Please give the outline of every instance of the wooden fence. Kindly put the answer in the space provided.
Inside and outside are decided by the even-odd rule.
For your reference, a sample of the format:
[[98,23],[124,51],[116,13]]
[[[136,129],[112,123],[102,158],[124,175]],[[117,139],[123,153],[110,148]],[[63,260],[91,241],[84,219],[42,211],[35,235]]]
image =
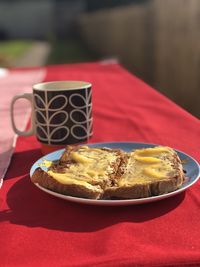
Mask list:
[[164,94],[195,115],[195,116],[200,117],[200,37],[200,0],[151,0],[140,4],[130,5],[118,8],[103,10],[93,13],[84,14],[80,19],[80,28],[83,39],[91,49],[96,51],[105,57],[117,57],[123,65]]

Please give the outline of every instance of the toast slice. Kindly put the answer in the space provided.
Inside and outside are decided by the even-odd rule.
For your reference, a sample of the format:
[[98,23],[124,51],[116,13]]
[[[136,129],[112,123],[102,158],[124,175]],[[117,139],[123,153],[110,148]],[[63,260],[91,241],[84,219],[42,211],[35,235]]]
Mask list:
[[46,188],[59,193],[68,195],[72,196],[89,198],[96,199],[101,198],[104,192],[104,188],[111,185],[113,180],[115,179],[124,156],[123,152],[118,149],[115,150],[106,148],[90,148],[87,146],[68,146],[62,156],[58,163],[52,163],[47,172],[43,171],[41,168],[37,168],[31,178],[32,182],[37,183],[42,186]]
[[143,198],[167,193],[177,189],[184,183],[184,174],[180,159],[175,151],[168,147],[159,146],[152,148],[139,149],[126,153],[118,149],[100,148],[93,148],[86,146],[68,146],[58,162],[52,163],[47,172],[44,171],[40,168],[36,169],[31,179],[33,182],[53,191],[63,194],[72,196],[95,199],[118,199]]
[[126,169],[119,179],[117,179],[114,186],[109,186],[105,189],[104,196],[106,198],[143,198],[152,196],[159,195],[173,191],[177,189],[183,184],[184,180],[184,174],[180,159],[177,154],[172,148],[159,146],[158,147],[142,149],[138,149],[129,153],[127,162]]

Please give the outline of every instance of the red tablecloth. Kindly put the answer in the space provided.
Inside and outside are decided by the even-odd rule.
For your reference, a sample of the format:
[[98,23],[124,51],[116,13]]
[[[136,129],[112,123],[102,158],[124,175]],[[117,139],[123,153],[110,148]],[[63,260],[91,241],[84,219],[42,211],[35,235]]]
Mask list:
[[[3,186],[0,192],[0,203],[1,207],[0,216],[0,266],[157,266],[200,266],[200,202],[199,181],[184,193],[171,198],[157,202],[137,206],[115,207],[97,207],[71,203],[51,196],[41,191],[30,182],[29,171],[31,166],[41,155],[38,143],[34,137],[19,137],[17,143],[15,152]],[[93,88],[94,135],[90,142],[111,141],[138,141],[156,143],[173,147],[186,152],[200,161],[200,121],[179,107],[118,65],[105,65],[97,63],[90,64],[83,64],[52,66],[47,67],[46,81],[61,80],[84,80],[92,82]]]

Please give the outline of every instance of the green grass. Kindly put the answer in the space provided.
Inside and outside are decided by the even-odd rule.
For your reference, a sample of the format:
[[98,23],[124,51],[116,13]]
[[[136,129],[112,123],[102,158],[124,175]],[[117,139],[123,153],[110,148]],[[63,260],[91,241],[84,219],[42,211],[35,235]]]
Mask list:
[[0,41],[0,67],[12,67],[15,60],[25,53],[31,47],[33,43],[33,41],[29,40],[10,40],[6,41]]
[[[80,41],[75,39],[65,40],[58,40],[54,39],[49,41],[51,46],[50,54],[46,60],[45,64],[57,64],[72,63],[89,61],[93,61],[98,59],[97,55],[87,49],[87,47]],[[34,44],[34,40],[11,40],[7,41],[0,41],[0,67],[12,67],[15,63],[16,59],[17,59],[21,56]]]
[[80,41],[76,40],[70,40],[60,41],[61,40],[52,42],[52,49],[50,54],[47,60],[46,64],[57,64],[72,63],[88,61],[93,61],[97,59],[97,56],[86,48]]
[[28,40],[11,40],[7,41],[0,41],[0,54],[5,55],[7,55],[12,58],[16,58],[23,54],[26,50],[32,46],[33,42]]

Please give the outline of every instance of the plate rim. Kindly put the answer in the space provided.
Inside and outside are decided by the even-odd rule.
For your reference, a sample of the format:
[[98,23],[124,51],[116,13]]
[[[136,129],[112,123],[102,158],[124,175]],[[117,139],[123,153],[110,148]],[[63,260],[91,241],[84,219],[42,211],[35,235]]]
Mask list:
[[[132,199],[114,200],[110,200],[98,199],[100,200],[93,199],[81,198],[62,194],[52,191],[43,187],[36,183],[34,183],[34,185],[43,191],[58,198],[60,198],[68,201],[73,202],[84,204],[107,206],[122,205],[129,205],[142,204],[156,201],[168,198],[181,193],[188,189],[190,187],[197,182],[200,177],[200,166],[196,159],[184,152],[180,150],[173,148],[176,152],[181,154],[187,157],[195,163],[198,169],[198,173],[194,179],[190,182],[184,186],[174,191],[165,194],[143,198]],[[152,143],[127,141],[113,141],[109,142],[96,142],[92,143],[80,144],[81,146],[88,145],[86,146],[100,145],[105,147],[107,145],[114,145],[118,144],[122,146],[122,145],[126,144],[128,145],[132,145],[136,144],[137,145],[160,146],[160,144],[156,144]],[[30,170],[30,177],[32,176],[33,172],[35,169],[35,165],[36,165],[42,160],[46,157],[50,157],[54,155],[55,154],[60,153],[60,154],[66,149],[64,148],[63,148],[47,154],[43,156],[33,163]]]

